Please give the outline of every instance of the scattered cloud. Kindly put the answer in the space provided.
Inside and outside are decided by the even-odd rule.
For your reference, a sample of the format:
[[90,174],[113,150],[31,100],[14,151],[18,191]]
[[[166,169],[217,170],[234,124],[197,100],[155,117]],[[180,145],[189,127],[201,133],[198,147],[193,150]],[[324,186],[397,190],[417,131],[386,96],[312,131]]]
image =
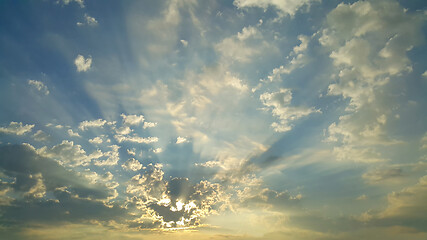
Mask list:
[[35,125],[31,125],[29,124],[23,125],[23,123],[21,122],[10,122],[9,126],[5,127],[0,127],[0,133],[8,134],[23,135],[27,133],[31,132]]
[[278,10],[278,14],[280,17],[289,16],[293,17],[299,9],[305,6],[309,7],[313,1],[314,2],[316,1],[314,0],[300,0],[302,1],[294,0],[284,0],[280,1],[270,0],[234,0],[233,4],[239,8],[243,8],[256,7],[266,9],[269,7],[273,7],[277,9]]
[[45,95],[49,95],[50,92],[49,91],[47,87],[43,82],[36,80],[28,80],[28,84],[34,88],[41,92]]
[[89,56],[86,58],[83,56],[79,54],[76,58],[74,62],[74,63],[76,67],[78,72],[84,72],[88,71],[91,67],[92,63],[92,58],[93,57]]
[[274,116],[278,117],[279,122],[275,122],[271,125],[276,132],[282,132],[291,131],[292,127],[291,123],[299,119],[312,113],[321,112],[313,108],[301,107],[295,107],[291,106],[292,94],[290,89],[281,88],[278,92],[266,92],[260,95],[260,99],[263,104],[271,111]]
[[77,22],[77,26],[83,26],[85,25],[90,26],[94,27],[92,26],[96,26],[98,25],[98,21],[93,17],[92,17],[87,14],[85,14],[84,17],[84,22]]
[[87,130],[88,128],[97,127],[101,127],[108,123],[107,122],[107,121],[102,119],[98,119],[96,120],[88,121],[86,120],[80,123],[79,125],[79,129],[83,131]]
[[67,132],[68,133],[70,137],[82,137],[78,134],[80,133],[75,132],[71,129],[68,129]]
[[131,158],[126,161],[126,162],[122,164],[123,169],[130,171],[137,171],[142,169],[143,167],[143,165],[137,160],[133,158]]
[[184,137],[177,137],[176,142],[176,144],[179,144],[184,143],[189,141]]

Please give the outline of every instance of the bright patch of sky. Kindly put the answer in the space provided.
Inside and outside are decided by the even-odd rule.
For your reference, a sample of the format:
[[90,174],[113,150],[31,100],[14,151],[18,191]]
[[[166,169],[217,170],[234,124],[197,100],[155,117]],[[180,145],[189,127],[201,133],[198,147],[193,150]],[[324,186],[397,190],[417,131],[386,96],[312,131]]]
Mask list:
[[360,1],[282,0],[259,0],[209,1],[185,0],[141,1],[79,0],[18,1],[0,0],[0,200],[0,235],[10,239],[263,239],[427,239],[427,233],[427,60],[427,1],[372,0]]

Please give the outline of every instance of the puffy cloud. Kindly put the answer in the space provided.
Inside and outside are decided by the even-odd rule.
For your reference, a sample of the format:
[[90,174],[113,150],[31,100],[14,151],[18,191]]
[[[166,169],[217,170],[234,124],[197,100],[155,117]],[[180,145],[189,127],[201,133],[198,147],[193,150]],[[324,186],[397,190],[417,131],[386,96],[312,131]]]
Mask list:
[[0,127],[0,133],[11,134],[19,135],[23,135],[27,133],[32,131],[32,128],[36,125],[28,125],[30,124],[23,125],[23,123],[21,122],[15,122],[11,121],[8,127]]
[[75,132],[71,129],[68,129],[67,132],[68,133],[70,137],[82,137],[78,134],[80,133]]
[[271,6],[276,8],[279,12],[279,16],[281,17],[289,15],[290,17],[294,16],[299,9],[304,6],[310,6],[312,2],[316,1],[314,0],[261,0],[234,0],[233,4],[239,8],[252,7],[257,7],[266,9]]
[[182,39],[181,41],[180,39],[181,44],[185,47],[189,46],[188,45],[188,41]]
[[88,165],[92,159],[100,158],[99,152],[96,151],[89,155],[87,155],[85,151],[81,145],[76,144],[72,141],[63,140],[60,144],[56,145],[49,149],[45,146],[37,150],[37,153],[42,156],[54,159],[65,165],[73,166]]
[[50,136],[41,130],[39,130],[31,137],[36,141],[47,141],[50,137]]
[[77,22],[77,26],[81,26],[85,25],[92,26],[96,26],[98,25],[98,21],[93,17],[92,17],[87,14],[85,14],[84,17],[84,22]]
[[283,74],[289,74],[296,69],[301,68],[305,66],[309,60],[305,53],[307,49],[310,40],[308,36],[300,35],[299,34],[298,39],[301,43],[293,48],[292,52],[291,52],[287,58],[290,59],[287,65],[283,65],[277,68],[273,69],[272,73],[271,75],[267,77],[270,82],[271,80],[271,82],[280,80],[280,75]]
[[268,46],[267,42],[262,40],[262,35],[256,27],[250,26],[248,27],[244,27],[241,32],[237,33],[237,34],[223,40],[215,46],[216,51],[220,53],[223,58],[225,62],[234,62],[234,61],[246,63],[251,61],[253,57],[264,52],[264,51]]
[[47,87],[43,82],[35,80],[28,80],[28,84],[44,94],[47,95],[50,93]]
[[83,56],[79,54],[76,58],[74,62],[75,66],[77,67],[77,71],[80,72],[84,72],[88,71],[91,67],[92,61],[92,57],[90,56],[86,58]]
[[331,50],[330,56],[339,71],[339,82],[329,85],[329,94],[342,96],[350,99],[351,106],[357,109],[364,104],[374,101],[374,91],[388,82],[389,78],[412,70],[410,61],[406,53],[421,42],[422,17],[416,14],[408,12],[395,1],[361,1],[351,4],[340,4],[327,15],[327,28],[323,30],[319,39],[321,44]]
[[79,4],[80,7],[83,8],[85,7],[84,2],[84,0],[58,0],[57,3],[61,2],[62,4],[67,5],[71,3],[71,2],[75,2],[75,3]]
[[276,132],[283,132],[288,131],[292,129],[291,123],[303,117],[315,112],[321,112],[313,108],[301,107],[295,107],[291,106],[292,94],[290,89],[281,88],[278,92],[266,92],[260,95],[260,99],[262,103],[270,109],[273,115],[279,118],[280,122],[275,122],[271,125]]
[[177,137],[176,142],[176,144],[179,144],[184,143],[189,141],[184,137]]
[[143,115],[126,115],[122,113],[120,116],[123,118],[123,124],[130,125],[137,125],[143,122],[144,122],[145,119]]
[[[95,152],[92,154],[94,159],[96,158],[96,160],[94,162],[95,165],[100,166],[112,166],[117,165],[119,160],[120,160],[119,153],[120,146],[116,145],[115,145],[108,146],[112,149],[111,150],[103,153],[100,151]],[[103,159],[102,157],[106,157],[108,159]]]
[[134,135],[133,136],[115,135],[115,139],[120,143],[123,142],[127,142],[142,143],[147,144],[151,143],[158,142],[158,138],[156,137],[149,137],[145,138]]
[[126,162],[122,164],[122,167],[126,170],[137,171],[143,168],[143,165],[137,160],[133,158],[131,158],[126,161]]
[[427,71],[425,71],[422,75],[423,78],[427,78]]
[[107,122],[107,121],[102,119],[98,119],[96,120],[88,121],[86,120],[80,123],[79,125],[79,129],[83,131],[84,131],[91,127],[101,127],[108,123]]
[[29,175],[29,179],[31,179],[35,180],[35,183],[24,195],[28,197],[35,198],[41,198],[45,196],[46,192],[46,187],[43,182],[43,178],[41,173],[36,173],[38,174],[31,174]]
[[103,139],[99,137],[96,137],[92,139],[87,140],[91,143],[94,144],[99,144],[103,143]]
[[155,122],[144,122],[143,127],[144,129],[149,128],[156,127],[157,125],[157,123]]

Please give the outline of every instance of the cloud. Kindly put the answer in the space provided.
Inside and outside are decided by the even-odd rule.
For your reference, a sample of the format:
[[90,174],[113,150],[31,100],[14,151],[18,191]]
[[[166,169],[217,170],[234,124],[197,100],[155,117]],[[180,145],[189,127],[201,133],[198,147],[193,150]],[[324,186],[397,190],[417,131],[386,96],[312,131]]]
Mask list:
[[126,115],[122,113],[120,116],[123,118],[123,124],[128,125],[139,125],[139,124],[144,122],[145,119],[143,115]]
[[98,25],[98,21],[93,17],[92,17],[87,14],[85,14],[84,17],[84,22],[77,22],[77,26],[82,26],[86,25],[91,26],[96,26]]
[[75,132],[74,133],[72,129],[68,129],[67,132],[68,133],[70,137],[82,137],[78,134],[80,133]]
[[23,123],[21,122],[15,122],[11,121],[8,127],[0,127],[0,133],[11,134],[19,135],[23,135],[27,133],[31,132],[35,125],[28,125],[30,124],[23,125]]
[[176,144],[179,144],[184,143],[189,141],[185,138],[183,137],[182,137],[178,137],[176,140]]
[[28,84],[44,94],[45,95],[49,95],[50,92],[49,91],[47,87],[43,82],[35,80],[28,80]]
[[266,78],[271,82],[276,81],[280,81],[280,75],[283,74],[290,74],[296,69],[304,67],[309,61],[309,59],[306,54],[305,51],[307,50],[308,46],[310,40],[308,36],[300,35],[299,34],[298,39],[301,43],[293,48],[292,52],[291,52],[287,58],[290,59],[287,65],[283,65],[277,68],[273,69],[272,74]]
[[144,129],[149,128],[156,127],[157,125],[157,123],[155,122],[144,122],[143,127]]
[[92,61],[92,57],[90,56],[85,59],[85,57],[79,54],[76,58],[74,62],[75,66],[77,67],[77,71],[80,72],[84,72],[88,71],[91,67]]
[[315,112],[321,112],[313,108],[301,107],[295,107],[291,106],[292,94],[290,89],[281,88],[278,92],[266,92],[260,95],[260,99],[263,104],[270,109],[273,115],[277,117],[281,121],[275,122],[271,125],[276,132],[284,132],[288,131],[292,129],[291,123],[303,117]]
[[119,143],[123,142],[127,142],[142,143],[147,144],[151,143],[158,142],[159,139],[156,137],[149,137],[145,138],[134,135],[133,136],[115,135],[114,137]]
[[108,123],[107,122],[107,121],[102,119],[98,119],[96,120],[88,121],[86,120],[80,123],[78,128],[83,131],[84,131],[91,127],[101,127]]
[[102,138],[98,137],[96,137],[92,139],[87,140],[91,143],[94,144],[102,144],[103,142]]
[[131,158],[126,161],[126,162],[122,164],[123,169],[131,171],[137,171],[142,169],[143,167],[143,165],[137,160],[133,158]]
[[54,146],[50,149],[45,146],[37,150],[37,153],[42,156],[54,159],[58,161],[59,163],[73,167],[82,165],[85,166],[89,164],[92,160],[100,157],[98,150],[89,155],[87,155],[85,151],[81,145],[76,144],[72,141],[63,140],[60,144]]
[[289,16],[293,17],[300,8],[304,6],[308,6],[309,7],[314,0],[283,0],[279,1],[273,0],[234,0],[233,4],[239,8],[257,7],[261,8],[266,9],[271,6],[275,8],[280,12],[278,13],[279,17]]
[[[117,165],[119,160],[120,160],[119,153],[120,146],[116,145],[115,145],[108,146],[112,149],[111,150],[103,153],[102,152],[98,150],[98,151],[91,154],[95,160],[94,161],[94,165],[99,166],[112,166]],[[106,159],[103,158],[106,157]]]
[[188,41],[184,40],[180,40],[181,44],[185,47],[189,46],[188,45]]
[[84,0],[58,0],[57,3],[61,2],[63,5],[67,5],[71,3],[71,2],[75,2],[75,3],[79,4],[80,7],[83,8],[85,7],[84,2]]
[[35,141],[39,141],[40,142],[49,140],[50,136],[41,130],[39,130],[32,136]]
[[268,45],[265,41],[262,41],[262,35],[256,27],[251,26],[247,27],[244,27],[241,32],[238,32],[237,34],[223,40],[215,46],[216,51],[220,53],[222,57],[224,62],[233,62],[235,61],[245,63],[252,61],[253,57],[264,52]]
[[367,182],[371,184],[380,183],[386,181],[395,180],[400,178],[403,177],[403,170],[400,168],[394,167],[396,168],[387,168],[377,169],[367,172],[362,175],[362,178],[366,180]]
[[351,106],[356,109],[367,103],[372,102],[375,97],[374,91],[387,83],[390,77],[412,71],[411,62],[406,53],[414,47],[420,44],[422,37],[421,33],[422,19],[417,13],[411,13],[402,8],[397,1],[361,1],[351,4],[341,3],[327,15],[327,28],[323,29],[319,41],[323,46],[330,50],[330,57],[333,61],[338,71],[339,80],[329,86],[329,95],[341,95],[345,98],[349,98]]
[[427,78],[427,71],[425,71],[422,75],[423,78]]

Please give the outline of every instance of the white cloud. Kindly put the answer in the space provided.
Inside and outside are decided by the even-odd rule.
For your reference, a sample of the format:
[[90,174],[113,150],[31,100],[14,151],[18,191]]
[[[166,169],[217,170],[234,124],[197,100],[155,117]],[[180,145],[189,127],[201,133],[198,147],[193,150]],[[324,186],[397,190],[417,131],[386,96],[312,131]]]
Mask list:
[[123,118],[123,123],[127,125],[137,125],[143,122],[144,122],[145,119],[143,115],[126,115],[122,113],[120,116]]
[[148,128],[156,127],[157,125],[157,123],[155,122],[144,122],[143,128],[145,129]]
[[50,93],[47,87],[43,82],[35,80],[28,80],[28,84],[44,94],[47,95]]
[[71,129],[67,129],[69,130],[67,131],[70,137],[82,137],[78,134],[80,133],[75,132]]
[[72,166],[72,167],[77,166],[81,166],[81,165],[85,166],[89,164],[92,160],[101,157],[102,155],[99,150],[92,153],[88,156],[82,146],[77,144],[75,145],[73,141],[63,140],[61,144],[56,145],[49,149],[45,146],[37,150],[37,154],[54,159],[58,161],[62,164]]
[[309,60],[305,53],[307,49],[309,41],[309,37],[303,35],[299,35],[298,38],[301,43],[293,48],[292,52],[291,52],[287,58],[290,59],[288,63],[288,64],[280,66],[280,67],[273,69],[272,73],[271,75],[267,77],[270,82],[271,80],[271,82],[280,80],[280,75],[283,74],[289,74],[293,71],[299,68],[301,68],[305,66]]
[[231,62],[240,62],[244,63],[252,61],[253,57],[264,52],[269,46],[267,42],[263,41],[263,36],[256,27],[250,26],[248,27],[244,27],[241,32],[238,32],[237,34],[223,40],[215,46],[215,50],[221,54],[222,58],[222,62],[226,63]]
[[275,131],[279,132],[283,132],[288,131],[292,129],[291,123],[303,117],[315,112],[321,112],[313,108],[301,107],[295,107],[291,106],[292,94],[290,89],[281,88],[278,92],[266,92],[260,95],[260,99],[263,104],[269,108],[274,116],[278,117],[279,122],[275,122],[271,125]]
[[136,149],[134,148],[132,149],[127,149],[127,152],[129,155],[136,156]]
[[74,62],[75,66],[77,67],[77,71],[80,72],[84,72],[88,71],[91,67],[92,61],[92,57],[90,56],[85,59],[85,57],[79,54],[76,58]]
[[34,179],[35,180],[35,184],[24,194],[24,196],[34,198],[41,198],[45,196],[46,192],[46,187],[43,181],[43,178],[41,173],[36,173],[38,174],[30,174],[29,177],[30,179]]
[[143,168],[143,165],[137,160],[133,158],[128,159],[123,165],[122,163],[122,167],[126,170],[133,171],[137,171]]
[[11,134],[19,135],[23,135],[27,133],[32,131],[32,128],[36,125],[23,125],[23,123],[21,122],[11,122],[8,127],[0,127],[0,133]]
[[79,129],[83,131],[84,131],[91,127],[101,127],[108,123],[107,122],[107,121],[102,119],[98,119],[96,120],[88,121],[86,120],[80,123],[79,125]]
[[61,2],[62,4],[67,5],[72,2],[77,2],[75,3],[79,4],[80,7],[83,8],[85,7],[84,2],[84,0],[58,0],[57,3]]
[[46,141],[48,140],[50,136],[41,130],[39,130],[32,136],[35,141]]
[[189,141],[184,137],[177,137],[176,142],[176,144],[179,144],[184,143]]
[[114,135],[115,139],[120,143],[123,142],[127,142],[142,143],[147,144],[151,143],[158,142],[158,138],[156,137],[149,137],[145,138],[134,135],[135,136]]
[[422,77],[427,79],[427,71],[425,71],[422,75]]
[[189,46],[188,45],[188,41],[184,40],[180,40],[181,44],[185,47]]
[[[117,165],[119,160],[120,160],[119,153],[120,146],[116,145],[115,145],[108,146],[112,149],[111,150],[103,153],[98,150],[99,156],[94,162],[95,165],[100,166],[112,166]],[[107,157],[107,159],[101,159],[101,157]]]
[[[329,86],[329,94],[342,96],[350,99],[351,106],[356,109],[360,108],[363,104],[370,103],[375,99],[374,91],[388,82],[390,77],[412,71],[411,63],[406,53],[421,42],[422,37],[421,33],[422,19],[415,14],[405,11],[396,1],[360,1],[352,4],[340,4],[328,14],[327,19],[328,28],[322,30],[319,41],[323,46],[331,51],[329,55],[338,71],[339,81]],[[400,24],[393,24],[396,20]]]
[[315,1],[316,0],[234,0],[233,4],[239,8],[252,7],[257,7],[261,8],[266,9],[271,6],[276,8],[279,12],[279,16],[281,17],[289,15],[290,17],[294,16],[297,11],[302,7],[306,5],[306,6],[310,6],[311,3]]
[[77,22],[77,26],[82,26],[86,25],[91,26],[96,26],[98,25],[98,21],[93,17],[92,17],[87,14],[85,14],[84,19],[86,21],[82,22]]
[[94,144],[102,144],[103,143],[103,139],[100,137],[96,137],[92,139],[87,140],[91,143]]

